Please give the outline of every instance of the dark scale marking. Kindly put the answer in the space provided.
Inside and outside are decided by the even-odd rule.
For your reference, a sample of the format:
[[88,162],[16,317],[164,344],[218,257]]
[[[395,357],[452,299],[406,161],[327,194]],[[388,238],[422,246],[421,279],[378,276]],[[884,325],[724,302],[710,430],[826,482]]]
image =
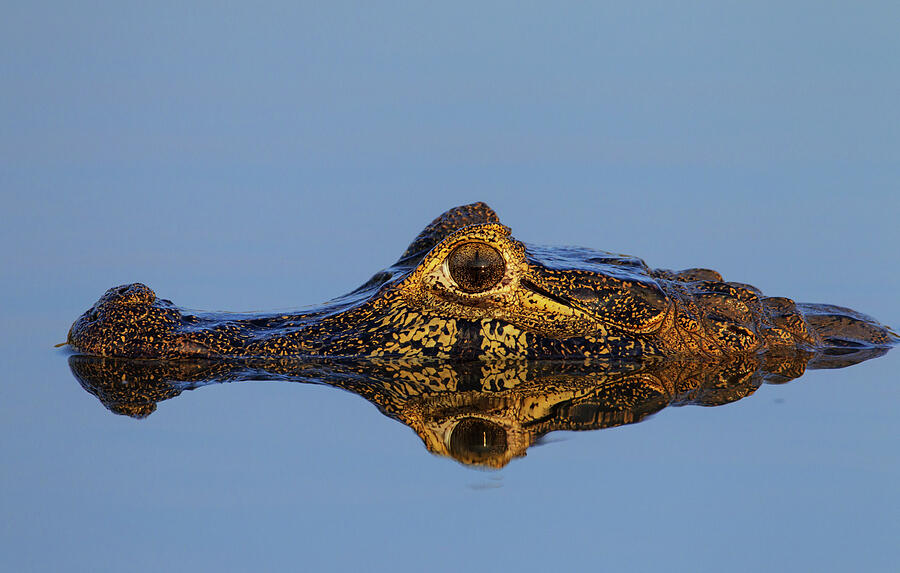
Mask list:
[[88,354],[141,358],[288,356],[422,356],[463,361],[494,358],[629,359],[647,356],[727,356],[780,348],[830,353],[891,346],[899,340],[892,331],[869,316],[838,306],[795,303],[789,298],[765,297],[756,288],[742,283],[726,282],[717,272],[702,268],[677,271],[649,268],[640,258],[575,247],[545,247],[526,245],[515,240],[487,204],[477,203],[451,209],[429,224],[394,265],[378,273],[354,292],[317,307],[295,313],[241,314],[184,312],[140,282],[110,289],[72,325],[67,341],[77,350]]
[[479,358],[482,352],[481,345],[482,338],[480,321],[456,320],[457,336],[457,340],[451,351],[452,355],[462,360],[475,360]]

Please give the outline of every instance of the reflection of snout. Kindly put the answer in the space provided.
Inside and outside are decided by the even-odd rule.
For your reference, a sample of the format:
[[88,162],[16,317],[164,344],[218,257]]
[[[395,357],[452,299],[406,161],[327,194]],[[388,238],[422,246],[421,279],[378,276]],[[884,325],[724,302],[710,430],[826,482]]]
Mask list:
[[125,359],[78,355],[69,356],[69,365],[72,372],[83,388],[98,398],[105,407],[115,414],[125,415],[136,418],[144,418],[155,412],[157,402],[177,396],[181,393],[181,388],[171,382],[175,379],[190,379],[191,364],[156,361],[136,361]]

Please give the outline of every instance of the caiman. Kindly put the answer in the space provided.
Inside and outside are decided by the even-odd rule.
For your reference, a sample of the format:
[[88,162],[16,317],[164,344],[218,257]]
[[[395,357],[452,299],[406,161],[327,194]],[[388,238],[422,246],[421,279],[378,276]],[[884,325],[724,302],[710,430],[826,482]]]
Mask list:
[[838,352],[888,347],[899,342],[896,334],[869,316],[839,306],[797,303],[785,297],[767,297],[750,285],[726,281],[715,271],[700,268],[677,271],[650,268],[640,258],[584,248],[534,246],[518,241],[485,203],[474,203],[449,210],[424,228],[394,265],[378,273],[355,291],[314,308],[290,313],[242,314],[192,312],[180,309],[139,282],[112,288],[71,326],[66,342],[81,353],[131,358],[327,356],[331,357],[434,358],[448,360],[542,359],[629,360],[650,357],[696,357],[712,359],[771,351]]

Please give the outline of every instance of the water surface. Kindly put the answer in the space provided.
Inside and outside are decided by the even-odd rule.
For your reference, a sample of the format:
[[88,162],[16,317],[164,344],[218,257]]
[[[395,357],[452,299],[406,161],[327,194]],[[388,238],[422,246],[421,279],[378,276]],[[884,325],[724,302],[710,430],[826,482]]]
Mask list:
[[73,321],[110,286],[139,281],[187,308],[246,311],[298,307],[350,291],[396,258],[427,222],[452,206],[484,199],[526,243],[579,245],[642,256],[653,268],[709,267],[771,295],[847,306],[900,326],[900,198],[900,66],[895,4],[844,7],[802,2],[788,6],[587,5],[549,11],[539,6],[356,8],[327,5],[93,7],[26,3],[5,7],[0,24],[0,241],[0,460],[0,569],[12,571],[234,571],[301,568],[312,570],[744,570],[893,571],[900,560],[899,352],[839,370],[814,370],[784,385],[764,384],[748,397],[715,407],[667,407],[635,424],[581,432],[554,431],[497,471],[480,470],[428,452],[418,434],[355,394],[324,385],[263,381],[208,385],[162,402],[144,419],[113,414],[72,376],[67,352],[53,349]]

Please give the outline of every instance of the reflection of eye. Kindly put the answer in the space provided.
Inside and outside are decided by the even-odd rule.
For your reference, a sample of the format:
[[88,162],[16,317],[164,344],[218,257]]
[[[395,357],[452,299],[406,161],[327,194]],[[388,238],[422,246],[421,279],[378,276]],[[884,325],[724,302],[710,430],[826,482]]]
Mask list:
[[456,248],[450,255],[448,259],[448,266],[450,274],[461,290],[471,294],[487,290],[496,285],[505,274],[505,263],[502,256],[498,250],[484,243],[466,243]]
[[507,437],[505,429],[501,426],[492,422],[476,418],[465,418],[459,422],[452,431],[449,442],[451,454],[458,459],[466,459],[476,462],[485,462],[497,456],[503,455],[507,449]]

